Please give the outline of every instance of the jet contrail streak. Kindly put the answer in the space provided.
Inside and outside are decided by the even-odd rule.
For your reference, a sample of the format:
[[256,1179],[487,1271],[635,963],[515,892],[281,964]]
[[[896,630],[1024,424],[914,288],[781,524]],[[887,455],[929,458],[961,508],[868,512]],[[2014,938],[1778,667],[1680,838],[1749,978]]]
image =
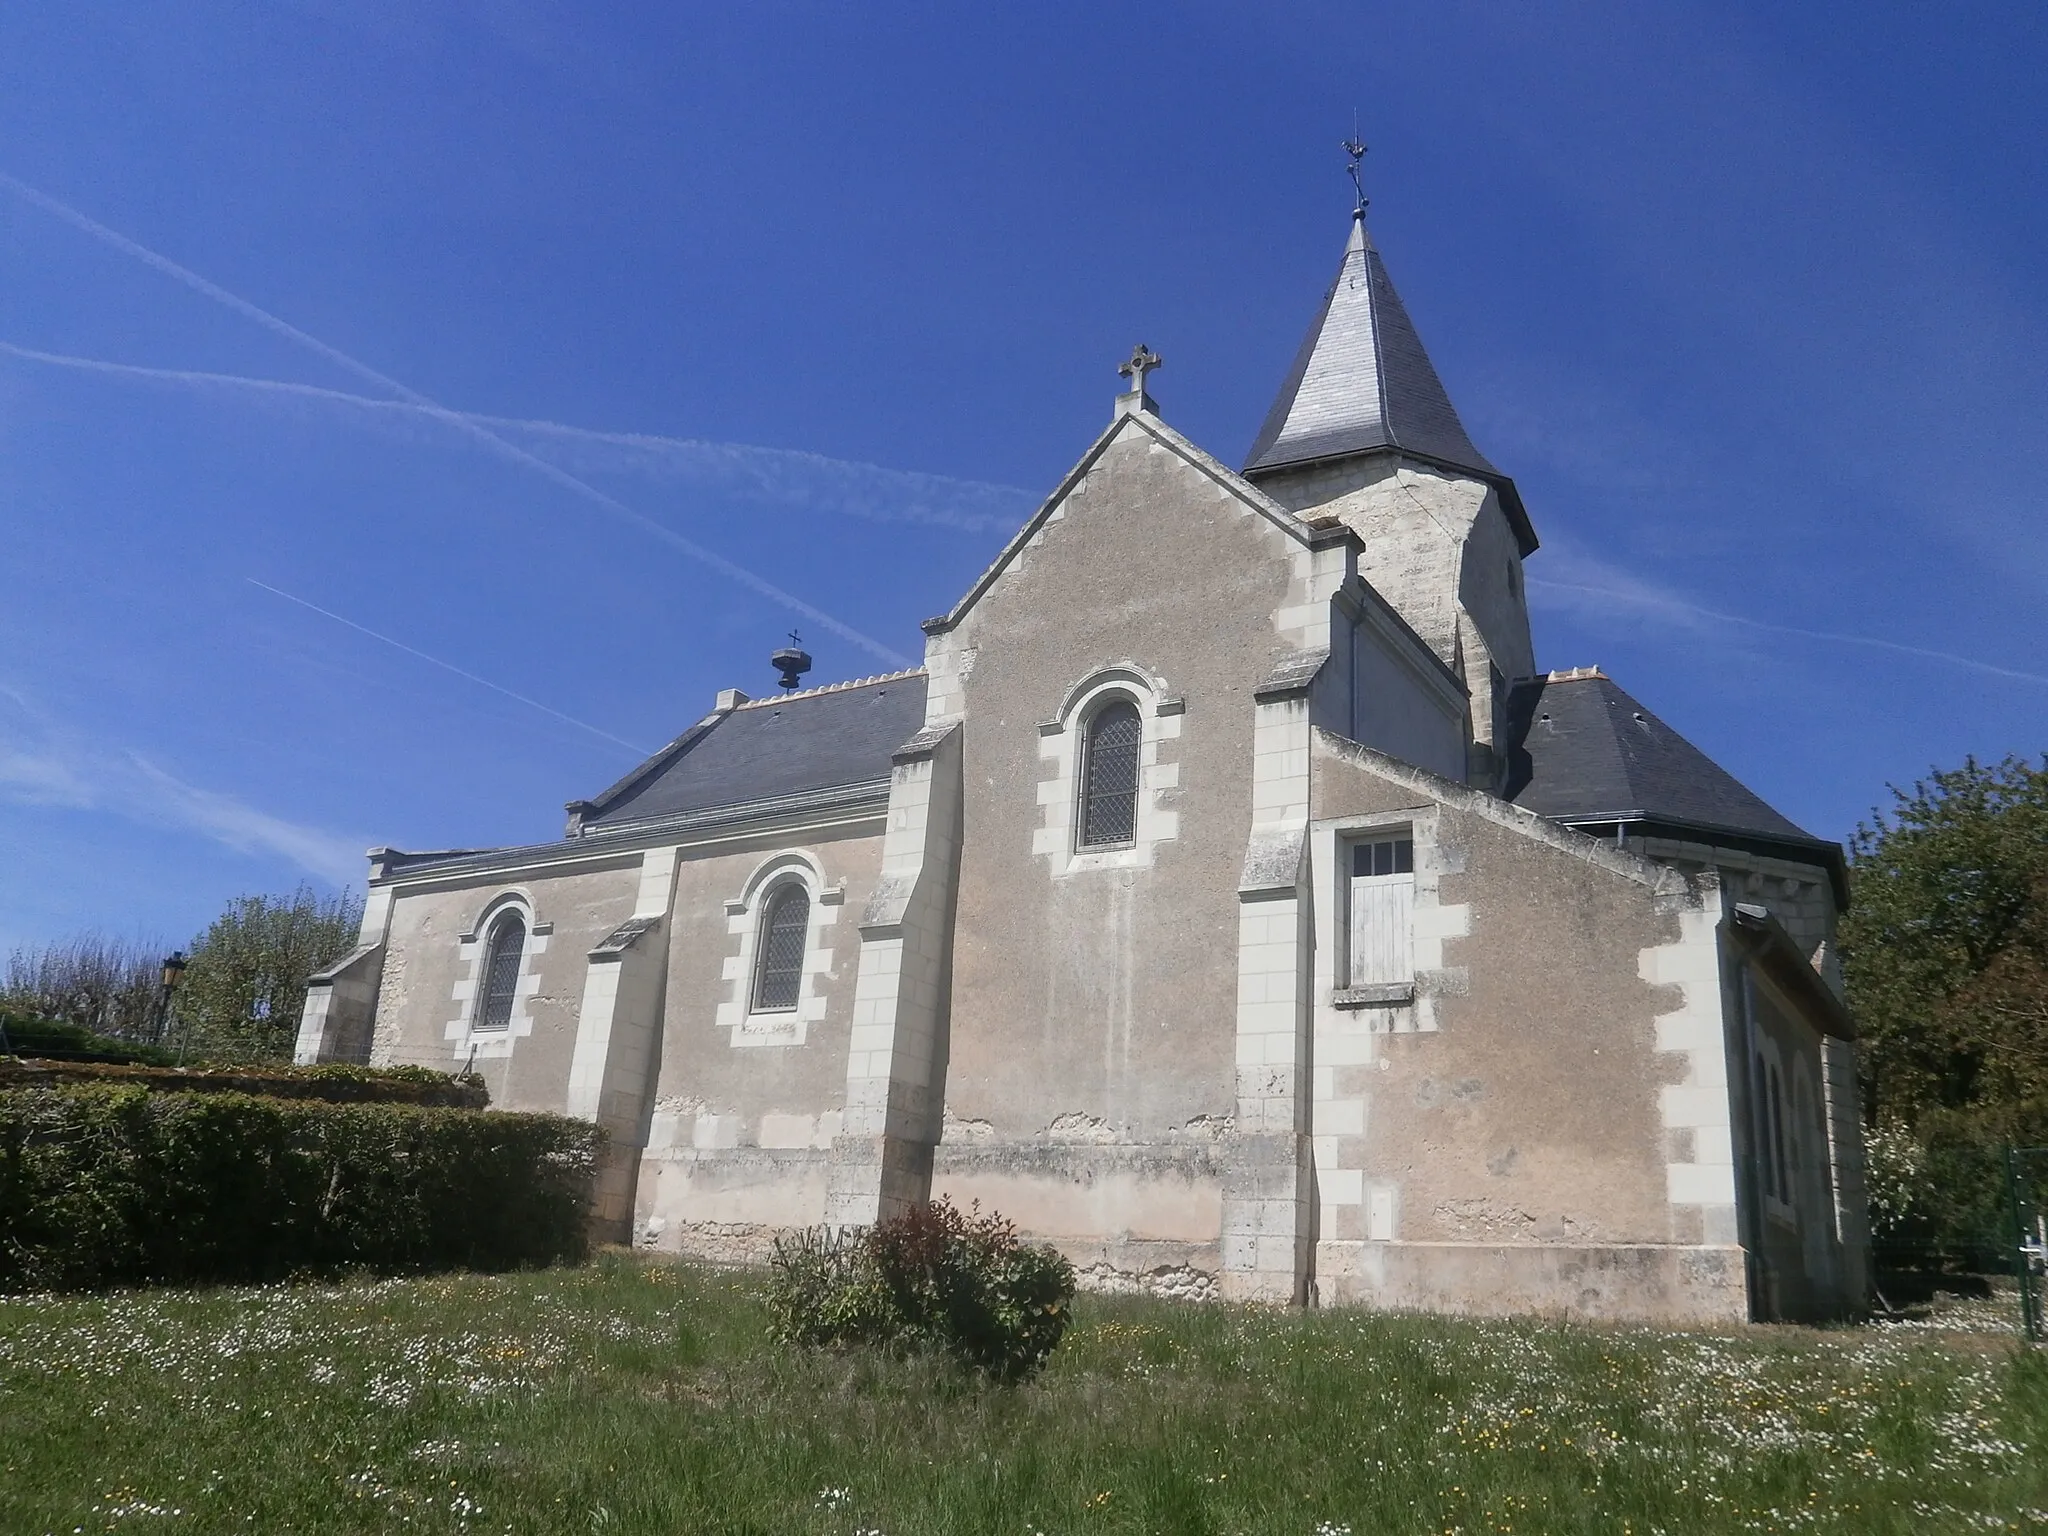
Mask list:
[[63,203],[0,170],[0,184],[37,207],[351,373],[391,393],[429,415],[489,446],[493,451],[532,470],[622,520],[667,543],[751,591],[797,613],[830,632],[904,669],[916,663],[756,574],[638,512],[608,494],[515,445],[480,424],[422,394]]
[[1769,632],[1798,636],[1825,642],[1876,648],[1925,659],[1938,661],[2000,677],[2048,686],[2048,676],[2001,667],[1963,656],[1874,637],[1789,626],[1716,611],[1664,595],[1651,599],[1617,590],[1532,577],[1527,580],[1530,587],[1582,593],[1642,607],[1673,607],[1714,621]]
[[[839,510],[882,521],[905,521],[977,532],[1007,530],[1020,520],[1030,493],[1018,488],[838,459],[806,451],[585,428],[552,421],[503,417],[464,410],[463,419],[490,428],[656,456],[686,456],[723,470],[765,477],[766,473],[817,473],[829,482],[847,482],[853,490],[838,500]],[[197,388],[236,390],[383,413],[426,415],[413,403],[296,382],[214,372],[149,366],[40,350],[0,340],[0,354],[39,364],[106,376]],[[995,497],[1018,505],[1017,515],[963,512],[923,504],[935,497],[948,495],[985,502]],[[887,511],[861,506],[863,483],[884,482],[895,499]]]
[[265,582],[249,576],[250,584],[405,653],[626,749],[643,758],[652,755],[647,749],[450,663]]

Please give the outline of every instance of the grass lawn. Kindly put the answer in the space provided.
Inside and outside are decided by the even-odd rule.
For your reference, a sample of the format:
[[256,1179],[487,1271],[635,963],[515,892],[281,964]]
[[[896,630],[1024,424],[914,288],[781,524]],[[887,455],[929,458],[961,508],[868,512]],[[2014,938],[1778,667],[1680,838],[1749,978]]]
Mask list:
[[769,1345],[753,1278],[613,1256],[578,1271],[195,1293],[0,1299],[0,1534],[93,1532],[762,1533],[791,1536],[1125,1533],[1721,1532],[1752,1531],[1927,1532],[2048,1527],[2048,1360],[2007,1343],[1898,1331],[1700,1333],[1224,1308],[1087,1297],[1044,1378],[1021,1389],[986,1388],[928,1360],[784,1353]]

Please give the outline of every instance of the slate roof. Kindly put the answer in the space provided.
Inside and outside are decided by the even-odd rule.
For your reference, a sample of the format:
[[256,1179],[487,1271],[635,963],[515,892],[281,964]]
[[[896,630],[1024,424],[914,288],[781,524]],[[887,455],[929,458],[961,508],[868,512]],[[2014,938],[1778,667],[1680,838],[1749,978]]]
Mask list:
[[922,669],[752,701],[704,720],[583,807],[583,828],[601,830],[626,823],[889,780],[892,755],[924,722],[927,679]]
[[1389,277],[1361,218],[1355,219],[1340,269],[1245,463],[1247,472],[1386,447],[1403,447],[1486,476],[1499,473],[1470,440]]
[[1356,216],[1340,268],[1244,463],[1246,475],[1375,450],[1395,450],[1478,476],[1498,487],[1526,554],[1536,549],[1536,538],[1512,483],[1472,443],[1371,240],[1362,216]]
[[1789,853],[1835,865],[1841,861],[1840,846],[1812,836],[1775,810],[1594,667],[1518,683],[1510,694],[1510,772],[1505,798],[1551,819],[1566,822],[1637,821],[1730,834],[1736,839],[1785,846]]

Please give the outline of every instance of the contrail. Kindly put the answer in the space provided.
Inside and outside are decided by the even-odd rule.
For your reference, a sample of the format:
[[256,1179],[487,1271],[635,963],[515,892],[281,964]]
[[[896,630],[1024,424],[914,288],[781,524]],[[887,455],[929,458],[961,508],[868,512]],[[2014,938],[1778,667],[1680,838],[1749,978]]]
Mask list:
[[797,613],[831,633],[903,669],[916,663],[756,574],[638,512],[599,489],[515,445],[484,426],[452,410],[63,203],[0,170],[0,184],[37,207],[393,395],[614,515],[676,548],[742,586]]
[[1531,587],[1596,595],[1614,601],[1650,607],[1665,606],[1675,607],[1714,621],[1762,631],[1796,636],[1825,642],[1870,647],[1949,664],[1995,676],[2048,686],[2048,676],[2002,667],[1955,654],[1862,635],[1817,630],[1774,623],[1709,609],[1674,597],[1661,595],[1653,600],[1612,589],[1530,577],[1527,584]]
[[[593,429],[545,420],[511,418],[466,411],[456,413],[482,426],[605,450],[619,450],[645,464],[672,471],[679,460],[696,472],[750,480],[755,494],[831,504],[836,510],[879,521],[903,521],[980,533],[1014,528],[1029,511],[1031,494],[1021,488],[833,458],[807,451]],[[147,382],[283,396],[369,412],[427,415],[410,402],[363,395],[321,386],[235,374],[156,367],[40,350],[0,340],[0,354],[47,366]],[[985,513],[957,510],[959,501],[999,507]]]
[[470,672],[265,582],[250,577],[246,579],[250,584],[307,609],[389,646],[626,749],[643,758],[651,755],[649,749],[619,738],[604,730]]

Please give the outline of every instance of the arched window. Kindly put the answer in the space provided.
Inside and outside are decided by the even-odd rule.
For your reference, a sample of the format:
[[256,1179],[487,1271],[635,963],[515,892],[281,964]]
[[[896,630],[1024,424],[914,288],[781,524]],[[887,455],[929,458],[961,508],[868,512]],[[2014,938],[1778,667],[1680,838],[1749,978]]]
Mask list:
[[1089,724],[1084,744],[1081,777],[1079,845],[1085,848],[1125,844],[1135,840],[1135,832],[1142,723],[1137,707],[1127,700],[1117,700],[1096,711]]
[[766,907],[759,931],[753,1006],[755,1011],[794,1009],[798,1003],[806,947],[810,905],[807,889],[791,880],[775,891]]
[[484,971],[484,982],[476,1027],[480,1030],[503,1030],[509,1027],[522,963],[526,929],[525,923],[517,913],[507,913],[493,926]]
[[1768,1070],[1763,1056],[1759,1053],[1754,1061],[1754,1115],[1758,1152],[1757,1156],[1765,1195],[1776,1198],[1781,1196],[1776,1180],[1772,1144]]

